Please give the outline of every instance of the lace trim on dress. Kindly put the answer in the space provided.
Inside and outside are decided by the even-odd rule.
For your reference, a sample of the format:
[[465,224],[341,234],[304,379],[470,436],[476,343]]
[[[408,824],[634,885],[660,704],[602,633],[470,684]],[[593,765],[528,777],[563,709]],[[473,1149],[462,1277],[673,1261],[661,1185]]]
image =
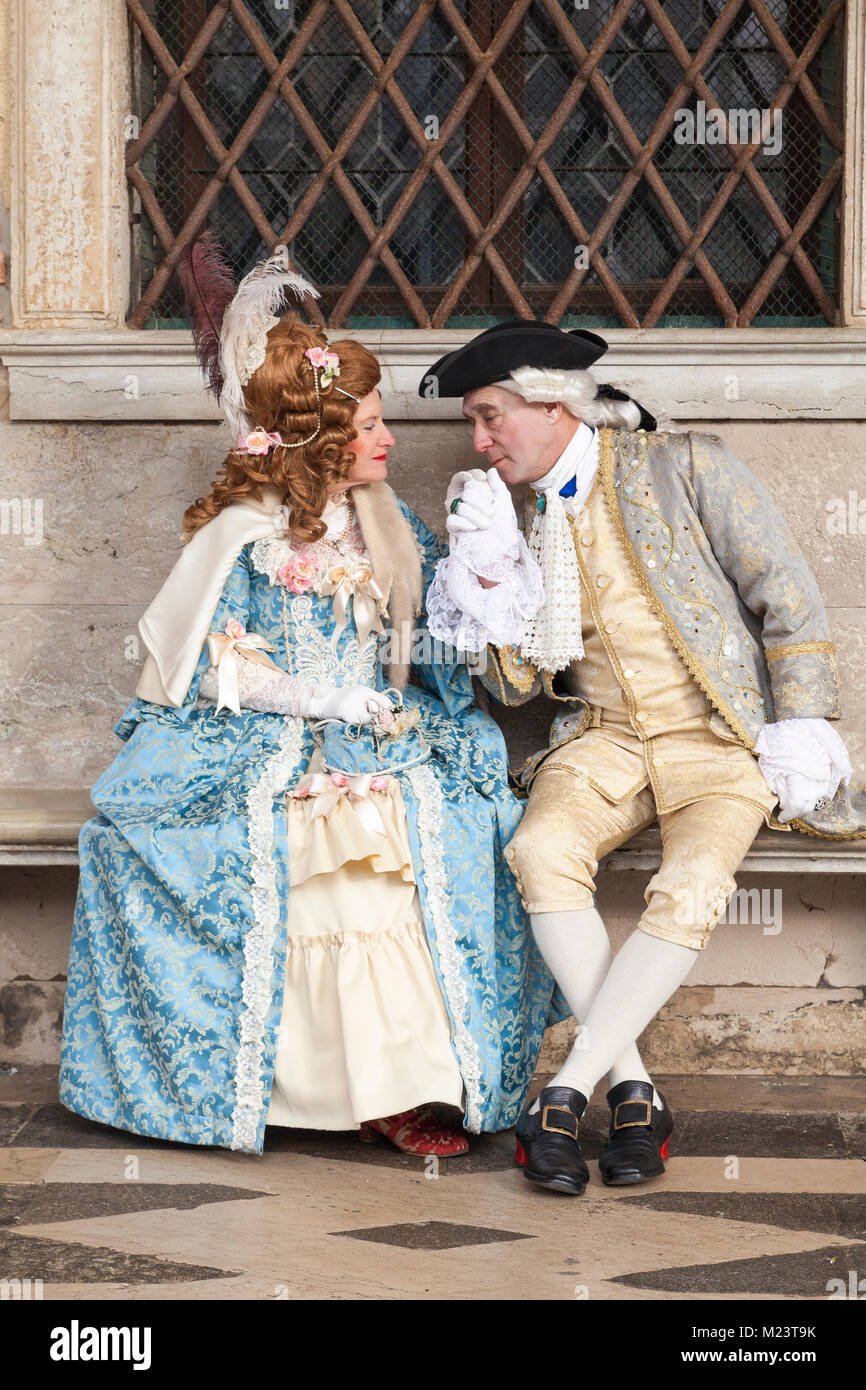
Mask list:
[[[375,631],[370,633],[361,645],[355,637],[346,641],[339,655],[334,651],[330,636],[316,627],[310,593],[294,593],[284,590],[287,629],[286,640],[291,652],[291,667],[300,678],[331,685],[374,685],[377,666],[378,638]],[[252,565],[260,573],[267,576],[272,586],[278,585],[277,574],[284,564],[299,556],[312,558],[317,563],[319,582],[337,560],[349,567],[368,558],[359,524],[356,519],[347,539],[347,548],[343,556],[325,542],[305,543],[293,551],[286,538],[269,538],[254,543],[251,552]]]
[[235,1097],[231,1149],[258,1153],[256,1141],[260,1117],[267,1107],[268,1097],[263,1089],[261,1072],[266,1021],[272,1000],[273,945],[280,912],[274,856],[274,798],[289,786],[301,769],[304,725],[299,719],[287,719],[280,732],[280,748],[268,761],[261,776],[247,794],[248,840],[251,854],[253,923],[245,935],[239,1044],[235,1080]]
[[281,567],[299,556],[314,560],[321,575],[337,562],[359,561],[368,557],[359,523],[356,517],[348,534],[344,547],[339,551],[324,538],[315,542],[304,542],[293,548],[287,537],[269,537],[255,542],[251,549],[252,564],[258,572],[268,576],[271,586],[278,583],[277,574]]
[[474,1133],[481,1132],[481,1064],[477,1044],[467,1025],[468,991],[460,969],[460,955],[448,907],[446,887],[446,857],[442,841],[443,813],[443,793],[429,765],[420,765],[405,773],[418,801],[418,828],[426,893],[447,1000],[453,1022],[455,1046],[466,1091],[465,1128]]
[[291,627],[289,639],[294,669],[300,677],[336,686],[361,685],[372,686],[375,682],[378,646],[377,633],[371,632],[362,646],[354,637],[346,640],[343,649],[339,654],[335,653],[329,636],[315,625],[312,602],[308,594],[294,597],[287,606]]
[[[292,716],[308,716],[319,693],[317,680],[294,677],[284,672],[277,672],[242,658],[237,662],[237,678],[239,702],[242,707],[264,712],[269,712]],[[202,675],[199,685],[199,695],[204,703],[216,703],[218,697],[219,677],[215,667],[209,667]]]

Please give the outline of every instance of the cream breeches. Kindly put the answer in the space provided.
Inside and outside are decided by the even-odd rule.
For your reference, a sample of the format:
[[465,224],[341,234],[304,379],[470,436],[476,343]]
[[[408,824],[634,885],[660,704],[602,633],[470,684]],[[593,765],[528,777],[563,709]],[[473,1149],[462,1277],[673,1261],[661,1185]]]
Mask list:
[[524,906],[531,913],[563,912],[592,906],[599,860],[658,818],[662,842],[662,864],[645,889],[647,907],[637,925],[645,933],[694,949],[703,948],[735,889],[734,876],[765,817],[758,805],[730,796],[711,794],[670,812],[658,812],[650,787],[615,803],[564,768],[541,769],[535,781],[527,810],[506,851],[506,859],[517,880]]

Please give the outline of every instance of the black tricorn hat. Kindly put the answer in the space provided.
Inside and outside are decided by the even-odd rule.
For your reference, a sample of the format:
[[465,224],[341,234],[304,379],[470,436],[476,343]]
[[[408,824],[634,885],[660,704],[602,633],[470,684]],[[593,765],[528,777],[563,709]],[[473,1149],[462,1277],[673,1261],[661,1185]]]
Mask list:
[[[440,358],[423,376],[418,389],[419,396],[458,397],[478,388],[506,380],[515,369],[523,366],[579,370],[590,368],[608,349],[608,343],[598,335],[583,329],[562,330],[545,322],[515,318],[492,326],[465,344]],[[652,430],[656,429],[656,419],[638,403],[634,401],[641,413],[640,428]],[[603,385],[598,388],[599,395],[621,400],[632,400],[625,392]]]
[[511,319],[488,328],[467,343],[440,358],[425,374],[419,387],[420,397],[431,394],[426,388],[434,377],[439,386],[434,393],[441,397],[463,396],[472,390],[506,379],[515,368],[522,366],[544,367],[576,370],[588,368],[608,350],[608,344],[599,335],[580,329],[565,331],[547,323],[535,320]]

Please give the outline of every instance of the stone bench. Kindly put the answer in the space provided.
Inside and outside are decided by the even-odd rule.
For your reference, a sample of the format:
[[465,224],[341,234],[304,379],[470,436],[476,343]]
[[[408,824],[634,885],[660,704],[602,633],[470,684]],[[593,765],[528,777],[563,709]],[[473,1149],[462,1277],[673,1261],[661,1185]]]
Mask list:
[[[77,840],[82,823],[96,813],[85,788],[0,788],[0,865],[77,864]],[[779,873],[866,873],[866,840],[837,841],[820,839],[795,832],[780,832],[764,828],[759,832],[742,866],[745,871]],[[661,859],[659,828],[652,827],[633,836],[626,845],[608,855],[603,864],[612,869],[655,870]]]

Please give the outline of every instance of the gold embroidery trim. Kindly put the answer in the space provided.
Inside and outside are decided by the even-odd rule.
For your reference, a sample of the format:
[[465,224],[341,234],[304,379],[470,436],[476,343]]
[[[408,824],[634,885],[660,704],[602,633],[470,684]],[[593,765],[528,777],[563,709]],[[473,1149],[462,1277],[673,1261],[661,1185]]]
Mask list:
[[593,790],[603,796],[606,801],[617,804],[630,799],[649,785],[650,780],[647,774],[641,775],[635,783],[625,792],[615,798],[607,791],[603,787],[598,780],[583,770],[568,763],[553,761],[545,761],[543,771],[558,770],[566,771],[579,780],[585,783]]
[[765,650],[764,654],[767,663],[784,658],[813,653],[826,653],[832,655],[836,655],[836,647],[833,641],[806,641],[797,643],[779,646]]
[[[480,678],[485,688],[490,693],[494,693],[494,697],[499,699],[502,704],[507,705],[508,701],[500,665],[495,648],[489,644],[487,648],[488,658],[486,667]],[[498,695],[490,689],[494,680],[498,691]]]
[[[666,591],[679,602],[687,603],[690,607],[709,609],[715,614],[721,625],[721,633],[719,637],[715,658],[715,670],[727,685],[743,692],[743,695],[757,695],[757,688],[722,676],[720,664],[728,631],[728,624],[717,606],[709,600],[701,599],[691,596],[687,599],[670,586],[667,580],[667,572],[674,559],[676,544],[674,529],[664,517],[646,504],[638,501],[632,501],[630,505],[639,507],[657,522],[669,536],[670,544],[670,552],[659,571],[659,580]],[[623,485],[643,466],[648,450],[648,444],[637,465],[623,480]]]
[[[710,679],[705,669],[686,645],[682,636],[647,578],[625,526],[613,476],[611,448],[612,427],[605,427],[600,430],[600,460],[599,467],[614,527],[624,547],[636,579],[649,600],[684,664],[713,705],[749,750],[753,750],[754,742],[748,731],[729,708],[724,698]],[[636,431],[642,442],[642,451],[639,461],[627,476],[631,477],[644,464],[648,450],[646,431]],[[659,518],[666,527],[670,525]]]
[[[520,779],[524,777],[532,763],[538,764],[530,776],[535,777],[542,763],[556,751],[579,738],[586,730],[591,718],[590,707],[583,700],[584,708],[580,715],[580,723],[579,727],[570,732],[562,739],[535,753],[528,756],[515,775],[515,779],[520,784]],[[575,701],[583,698],[575,695]]]
[[505,647],[494,649],[505,679],[517,690],[522,693],[530,691],[533,687],[537,678],[536,668],[530,663],[523,661],[516,663],[514,657],[517,649],[513,644]]
[[833,840],[853,840],[866,839],[866,829],[852,832],[832,831],[821,831],[809,825],[801,819],[796,818],[786,824],[789,828],[798,830],[812,837]]

